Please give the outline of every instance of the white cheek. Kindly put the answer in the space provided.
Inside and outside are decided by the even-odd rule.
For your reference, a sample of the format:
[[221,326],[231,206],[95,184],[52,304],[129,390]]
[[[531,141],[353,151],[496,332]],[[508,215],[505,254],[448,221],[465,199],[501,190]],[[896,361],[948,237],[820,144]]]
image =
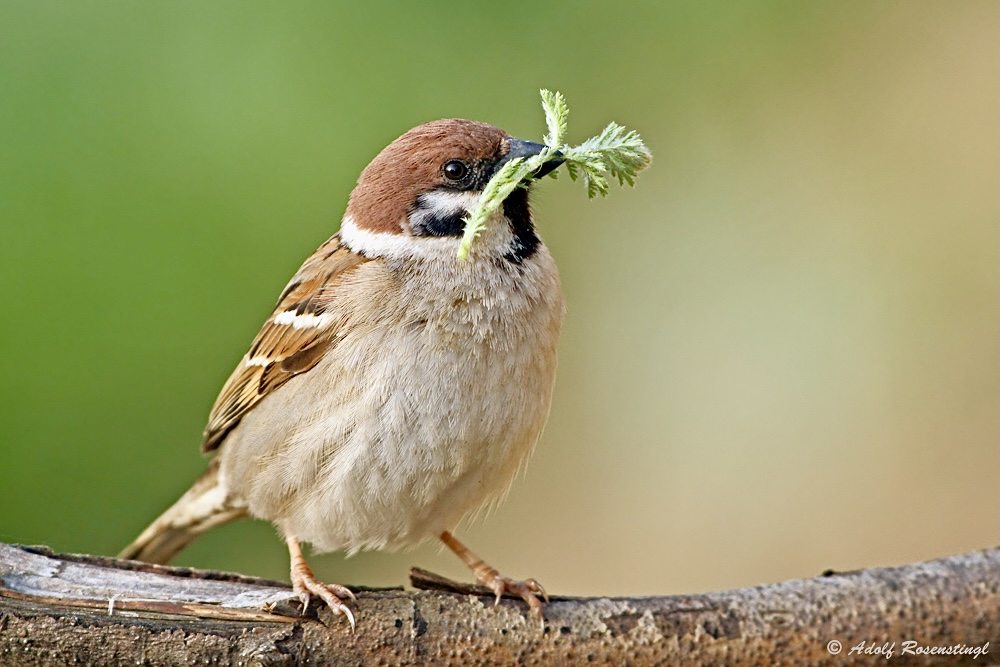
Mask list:
[[402,233],[372,232],[357,226],[351,216],[345,216],[341,224],[340,233],[342,242],[354,251],[369,257],[382,257],[388,259],[443,259],[450,255],[454,256],[457,252],[460,241],[458,237],[416,237]]
[[438,189],[420,195],[420,200],[426,210],[447,215],[462,210],[467,210],[475,205],[479,200],[480,192],[458,191],[453,191]]
[[[359,227],[350,216],[344,216],[339,233],[343,243],[353,251],[368,257],[380,257],[388,259],[416,259],[449,262],[464,262],[456,257],[462,237],[418,237],[403,233],[376,233]],[[471,258],[502,256],[508,252],[513,241],[513,234],[505,217],[499,211],[494,214],[472,246]],[[466,196],[479,197],[468,193],[448,193]]]

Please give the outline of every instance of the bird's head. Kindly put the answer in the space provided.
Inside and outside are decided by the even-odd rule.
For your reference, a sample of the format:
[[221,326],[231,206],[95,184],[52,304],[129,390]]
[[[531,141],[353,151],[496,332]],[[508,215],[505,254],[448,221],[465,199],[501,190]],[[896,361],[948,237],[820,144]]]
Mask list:
[[[464,232],[466,212],[477,202],[486,184],[502,165],[513,158],[536,155],[545,148],[542,144],[514,139],[502,130],[484,123],[460,119],[446,119],[427,123],[410,130],[383,149],[363,171],[351,196],[342,227],[343,240],[355,250],[369,256],[417,256],[454,254]],[[527,188],[518,188],[507,199],[498,214],[503,216],[481,245],[480,253],[505,257],[519,263],[533,254],[539,243],[531,218]],[[544,176],[562,162],[557,158],[545,163],[533,178]]]

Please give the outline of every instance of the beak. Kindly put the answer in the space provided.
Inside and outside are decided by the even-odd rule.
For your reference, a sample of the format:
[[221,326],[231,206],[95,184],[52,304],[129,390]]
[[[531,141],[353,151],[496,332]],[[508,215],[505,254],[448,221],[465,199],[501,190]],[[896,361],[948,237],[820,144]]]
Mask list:
[[[538,154],[547,147],[539,143],[511,138],[507,140],[509,147],[509,152],[498,162],[497,167],[498,168],[508,161],[515,158],[528,158]],[[552,172],[564,162],[562,154],[556,151],[554,157],[542,164],[540,168],[532,174],[532,178],[540,178]]]

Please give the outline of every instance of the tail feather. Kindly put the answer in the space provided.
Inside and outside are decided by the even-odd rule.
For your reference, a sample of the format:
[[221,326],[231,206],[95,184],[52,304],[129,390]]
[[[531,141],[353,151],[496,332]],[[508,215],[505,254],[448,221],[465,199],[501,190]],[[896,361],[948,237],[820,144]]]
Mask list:
[[203,532],[233,520],[246,516],[246,508],[229,498],[225,488],[220,482],[217,461],[213,461],[187,492],[140,534],[137,539],[119,554],[119,558],[166,564],[179,552]]

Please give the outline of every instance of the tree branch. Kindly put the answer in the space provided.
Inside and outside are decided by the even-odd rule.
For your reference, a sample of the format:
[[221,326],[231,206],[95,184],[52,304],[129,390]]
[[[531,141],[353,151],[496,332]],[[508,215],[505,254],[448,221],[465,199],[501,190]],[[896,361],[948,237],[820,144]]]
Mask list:
[[[486,590],[453,582],[418,569],[410,573],[415,585],[437,590],[408,592],[397,589],[358,589],[356,633],[325,608],[313,606],[303,618],[287,584],[230,574],[151,565],[100,557],[51,554],[47,549],[0,544],[0,665],[218,664],[223,665],[461,664],[752,665],[885,664],[885,655],[851,655],[851,648],[863,642],[872,647],[894,642],[892,664],[1000,665],[1000,547],[902,567],[826,574],[816,578],[709,594],[636,598],[554,598],[546,609],[546,628],[540,631],[521,601],[505,600],[496,608]],[[981,655],[912,655],[903,653],[907,639],[918,642],[911,649],[965,645]],[[843,651],[834,656],[827,648],[832,639],[839,641]]]

